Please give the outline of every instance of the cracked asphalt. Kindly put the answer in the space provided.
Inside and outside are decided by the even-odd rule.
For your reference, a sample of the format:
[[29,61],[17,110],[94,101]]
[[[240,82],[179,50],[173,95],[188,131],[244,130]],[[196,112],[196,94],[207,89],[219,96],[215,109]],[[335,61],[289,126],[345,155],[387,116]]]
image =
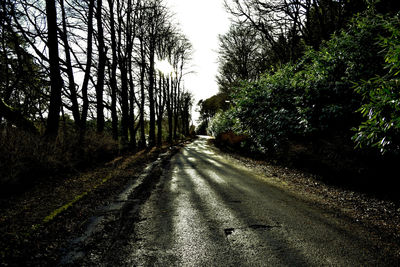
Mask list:
[[185,147],[172,158],[169,168],[163,174],[149,197],[137,212],[136,222],[132,222],[133,230],[122,247],[118,249],[113,264],[136,266],[389,266],[393,264],[383,251],[378,249],[373,239],[367,230],[332,211],[322,209],[310,201],[302,200],[294,195],[268,183],[268,177],[264,177],[245,167],[231,161],[207,143],[207,139],[203,137]]

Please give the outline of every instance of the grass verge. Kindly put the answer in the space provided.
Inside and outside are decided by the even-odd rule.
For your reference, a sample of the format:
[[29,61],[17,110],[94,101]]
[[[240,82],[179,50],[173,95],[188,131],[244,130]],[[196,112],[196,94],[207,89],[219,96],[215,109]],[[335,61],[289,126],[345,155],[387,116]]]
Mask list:
[[65,246],[69,237],[81,232],[84,224],[94,213],[97,207],[105,205],[111,201],[115,195],[119,193],[130,180],[138,176],[147,164],[157,159],[158,155],[168,150],[170,146],[164,146],[116,158],[96,169],[68,177],[48,179],[42,181],[22,194],[0,199],[0,265],[11,266],[22,265],[26,266],[49,265],[57,264],[63,247]]

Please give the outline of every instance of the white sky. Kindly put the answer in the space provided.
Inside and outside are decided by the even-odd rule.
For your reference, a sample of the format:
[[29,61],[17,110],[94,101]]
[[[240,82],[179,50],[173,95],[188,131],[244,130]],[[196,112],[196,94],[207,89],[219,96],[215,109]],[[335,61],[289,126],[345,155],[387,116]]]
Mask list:
[[195,99],[193,113],[193,122],[195,123],[199,115],[194,111],[200,99],[205,99],[210,97],[218,92],[218,86],[216,82],[216,76],[218,68],[217,60],[218,40],[218,35],[226,33],[228,31],[230,23],[228,15],[223,6],[223,0],[166,0],[167,5],[171,11],[175,14],[175,19],[179,24],[183,32],[189,39],[193,46],[194,50],[192,62],[193,66],[190,70],[197,73],[187,75],[184,80],[185,86],[194,96]]

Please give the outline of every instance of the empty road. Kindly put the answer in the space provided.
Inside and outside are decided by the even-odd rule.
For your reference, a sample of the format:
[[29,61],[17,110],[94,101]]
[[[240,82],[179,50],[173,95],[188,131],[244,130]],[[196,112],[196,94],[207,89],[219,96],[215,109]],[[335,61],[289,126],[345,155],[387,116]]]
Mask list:
[[367,231],[332,212],[321,209],[318,205],[303,200],[268,183],[268,179],[218,153],[218,150],[209,145],[206,138],[201,138],[186,146],[172,158],[169,169],[162,176],[147,201],[139,208],[136,222],[132,222],[133,231],[125,244],[114,250],[113,262],[120,265],[141,266],[374,266],[391,265],[390,260],[371,242]]

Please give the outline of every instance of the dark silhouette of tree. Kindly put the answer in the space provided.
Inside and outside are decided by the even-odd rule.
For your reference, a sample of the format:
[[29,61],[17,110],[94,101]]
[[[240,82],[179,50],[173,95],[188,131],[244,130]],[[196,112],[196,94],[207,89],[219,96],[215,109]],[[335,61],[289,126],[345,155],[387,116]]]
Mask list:
[[128,10],[127,28],[128,28],[126,41],[127,40],[126,52],[127,64],[128,67],[127,70],[129,74],[127,78],[129,87],[129,116],[127,121],[130,139],[130,147],[135,150],[137,146],[136,139],[136,134],[139,125],[135,126],[136,117],[135,116],[135,106],[137,103],[137,99],[135,93],[135,89],[133,69],[133,50],[137,32],[137,28],[138,10],[140,1],[135,3],[135,5],[129,0],[128,3]]
[[69,99],[71,102],[71,110],[75,123],[79,128],[81,125],[81,121],[78,101],[75,81],[73,67],[72,68],[71,52],[70,43],[69,45],[68,37],[67,22],[64,0],[60,0],[60,6],[62,17],[62,30],[60,34],[64,47],[65,59],[66,70],[64,71],[67,73],[68,81],[69,92],[70,94]]
[[110,27],[111,49],[112,56],[111,63],[109,67],[110,71],[109,77],[110,81],[111,93],[111,108],[112,130],[112,135],[114,140],[118,140],[118,126],[117,103],[117,93],[118,89],[117,80],[117,66],[118,62],[116,36],[114,10],[114,0],[108,0]]
[[146,61],[146,55],[143,38],[143,32],[141,28],[141,33],[139,37],[140,47],[140,107],[140,115],[139,119],[140,129],[140,133],[139,148],[143,148],[146,147],[145,126],[145,109],[144,111],[145,105],[145,98],[146,100],[145,91],[145,83]]
[[59,123],[59,115],[62,103],[61,98],[63,83],[61,76],[60,70],[59,57],[59,52],[57,32],[57,13],[56,8],[55,1],[50,0],[46,0],[46,12],[48,33],[47,42],[48,50],[49,54],[50,76],[50,84],[51,86],[49,112],[47,122],[46,135],[55,137],[58,133]]
[[97,75],[96,94],[96,98],[97,102],[96,104],[97,110],[96,108],[97,114],[97,131],[101,133],[104,129],[104,108],[103,99],[104,83],[104,79],[106,60],[106,54],[104,40],[103,20],[102,11],[103,6],[102,5],[102,0],[97,0],[96,16],[97,24],[97,29],[98,51],[98,60]]
[[145,14],[146,18],[147,38],[147,44],[149,65],[148,70],[148,78],[149,82],[148,89],[149,113],[149,146],[154,146],[156,143],[156,121],[155,98],[155,61],[157,45],[159,43],[162,36],[162,28],[166,22],[166,18],[167,14],[164,7],[157,1],[150,1],[150,5],[147,10]]
[[[171,121],[171,136],[176,137],[184,130],[183,115],[183,92],[181,83],[186,62],[186,55],[190,47],[184,44],[182,36],[172,23],[171,16],[163,2],[151,0],[108,0],[105,6],[102,0],[61,0],[55,3],[43,0],[26,0],[20,1],[6,0],[1,3],[1,26],[2,34],[1,59],[5,64],[1,67],[2,80],[0,92],[4,114],[0,114],[1,120],[7,114],[15,118],[18,111],[25,119],[48,121],[48,127],[44,130],[48,136],[58,135],[58,122],[61,114],[65,126],[71,116],[80,133],[80,141],[83,142],[88,129],[96,126],[98,133],[108,132],[110,127],[114,139],[120,141],[123,149],[150,146],[162,143],[163,121],[165,111]],[[155,68],[156,60],[166,59],[171,62],[175,69],[175,75],[159,75]],[[137,145],[137,135],[139,131],[139,141]],[[50,77],[47,83],[45,77]]]
[[182,96],[182,111],[181,109],[182,115],[181,114],[182,124],[182,133],[186,136],[188,136],[190,133],[191,114],[191,110],[193,103],[193,97],[190,92],[186,91],[185,90]]
[[[225,0],[225,5],[228,11],[235,19],[237,24],[241,24],[254,29],[260,32],[270,51],[270,57],[273,58],[272,65],[277,65],[296,61],[303,53],[305,44],[317,49],[323,40],[328,40],[333,33],[343,28],[354,14],[366,9],[367,5],[365,1],[361,0],[348,1],[344,0],[278,0],[274,1],[258,0],[247,1],[243,0]],[[389,0],[385,2],[390,2],[393,0]]]
[[157,97],[156,105],[157,125],[157,146],[161,146],[162,144],[162,126],[165,103],[165,99],[164,96],[166,91],[165,88],[166,87],[165,83],[165,79],[162,73],[160,72],[159,71],[158,83],[158,87],[156,91]]
[[217,76],[218,85],[221,92],[230,93],[233,87],[238,86],[240,81],[248,80],[253,81],[266,69],[266,61],[265,48],[262,38],[258,32],[252,28],[241,24],[236,24],[231,26],[230,30],[226,34],[219,36],[220,45],[219,52],[219,73]]
[[89,81],[91,74],[92,61],[93,47],[92,41],[93,37],[93,27],[94,5],[94,0],[89,0],[88,7],[87,29],[86,50],[87,51],[86,58],[86,63],[84,69],[84,77],[82,85],[82,103],[81,126],[81,135],[83,136],[84,132],[86,129],[87,116],[89,107],[88,90]]

